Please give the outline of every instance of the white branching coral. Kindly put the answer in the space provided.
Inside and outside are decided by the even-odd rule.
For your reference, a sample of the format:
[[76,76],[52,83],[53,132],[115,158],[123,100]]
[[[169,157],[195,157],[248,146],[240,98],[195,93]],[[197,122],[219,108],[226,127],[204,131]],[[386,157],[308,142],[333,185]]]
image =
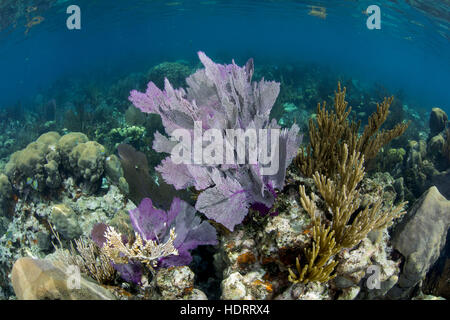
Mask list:
[[135,233],[136,240],[131,245],[122,241],[122,235],[116,231],[113,227],[109,226],[106,230],[105,234],[106,242],[102,249],[103,252],[115,263],[127,263],[131,260],[138,261],[144,264],[152,270],[156,265],[158,259],[172,255],[178,255],[178,251],[174,246],[174,242],[176,237],[175,230],[171,228],[169,238],[165,243],[160,244],[157,242],[152,240],[146,241],[137,233]]

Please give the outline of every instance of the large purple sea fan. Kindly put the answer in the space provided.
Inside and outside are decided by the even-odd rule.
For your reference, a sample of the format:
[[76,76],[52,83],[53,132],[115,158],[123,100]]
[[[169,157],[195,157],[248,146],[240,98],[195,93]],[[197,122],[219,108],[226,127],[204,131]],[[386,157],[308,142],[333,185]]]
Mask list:
[[[273,205],[276,194],[274,190],[283,188],[286,169],[296,154],[301,141],[298,126],[294,124],[290,129],[283,129],[274,137],[269,133],[280,129],[275,120],[270,121],[269,115],[279,93],[280,88],[279,83],[262,79],[258,82],[251,82],[254,71],[253,59],[249,60],[243,68],[234,63],[227,65],[216,64],[202,52],[198,52],[199,57],[204,67],[186,79],[187,88],[174,89],[166,78],[164,91],[160,89],[151,81],[145,93],[133,90],[130,95],[130,101],[143,112],[160,114],[167,135],[172,136],[181,129],[188,133],[188,139],[173,140],[159,133],[155,134],[153,149],[159,152],[172,153],[172,157],[167,157],[157,168],[166,182],[173,185],[178,190],[193,186],[200,192],[195,209],[205,214],[208,218],[220,223],[231,230],[245,218],[250,207],[270,209]],[[225,154],[214,163],[197,160],[195,146],[201,145],[203,160],[207,149],[216,144],[224,145]],[[190,154],[185,162],[174,161],[172,152],[177,145],[183,154]],[[199,128],[202,132],[213,131],[222,135],[207,138],[197,136]],[[257,132],[252,144],[246,139],[246,132]],[[268,173],[275,162],[277,171]],[[264,155],[271,158],[271,162],[263,162]],[[251,151],[255,151],[256,157],[252,158]],[[212,153],[217,156],[216,148]]]

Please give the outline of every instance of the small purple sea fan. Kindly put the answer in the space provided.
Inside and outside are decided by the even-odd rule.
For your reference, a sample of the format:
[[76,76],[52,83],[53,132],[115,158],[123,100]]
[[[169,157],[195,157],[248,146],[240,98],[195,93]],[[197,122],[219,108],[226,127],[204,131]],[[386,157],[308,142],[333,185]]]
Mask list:
[[[157,267],[165,267],[189,265],[192,261],[192,257],[189,251],[200,245],[216,245],[218,242],[215,228],[206,221],[203,221],[195,214],[197,210],[179,198],[174,198],[170,208],[167,212],[154,207],[151,199],[145,197],[136,209],[130,211],[130,217],[133,228],[144,241],[156,241],[159,243],[166,243],[170,236],[170,230],[174,228],[176,237],[173,243],[178,252],[178,255],[171,255],[158,259]],[[113,264],[114,268],[121,273],[123,279],[130,282],[139,283],[142,273],[142,264],[137,261],[129,261],[129,264]],[[98,224],[94,226],[91,235],[92,239],[102,248],[106,242],[105,235],[108,226],[104,224]],[[126,238],[121,241],[126,242]]]
[[[249,208],[264,208],[265,213],[272,207],[275,200],[275,189],[283,189],[286,169],[296,154],[301,141],[298,126],[294,124],[289,130],[281,130],[277,141],[272,141],[272,136],[267,133],[273,129],[280,129],[275,120],[270,120],[269,115],[279,93],[279,83],[262,80],[258,82],[251,82],[254,71],[253,59],[249,60],[244,67],[239,67],[233,62],[229,65],[216,64],[202,52],[198,52],[199,57],[204,67],[186,79],[187,89],[174,89],[166,78],[164,90],[160,90],[152,81],[144,94],[133,89],[130,94],[130,101],[143,112],[160,114],[167,135],[171,135],[178,129],[182,129],[189,134],[195,145],[199,140],[195,133],[201,123],[201,130],[213,130],[222,134],[223,145],[232,148],[227,154],[234,158],[232,162],[224,161],[213,164],[195,161],[195,150],[191,162],[175,163],[172,157],[168,157],[156,168],[167,183],[171,184],[178,190],[193,186],[200,192],[195,209],[205,214],[208,218],[220,223],[232,231],[237,224],[241,223],[247,214]],[[153,149],[158,152],[171,153],[178,143],[157,132],[154,138]],[[263,172],[268,163],[263,164],[260,155],[266,155],[260,150],[268,150],[271,144],[270,156],[278,162],[276,172],[269,175]],[[249,129],[258,131],[256,146],[239,139]],[[199,142],[204,154],[214,142],[203,139]],[[257,163],[250,161],[250,150],[257,150]],[[182,152],[191,150],[190,142],[182,141]],[[249,154],[245,153],[245,162],[240,161],[239,150],[248,149]],[[273,144],[277,147],[278,152],[273,151]],[[237,138],[236,132],[241,132]]]
[[163,258],[159,261],[159,265],[163,267],[187,265],[192,261],[192,257],[189,251],[200,245],[217,245],[217,237],[215,228],[206,221],[201,221],[200,217],[196,216],[196,210],[186,202],[175,197],[170,208],[167,212],[154,208],[151,199],[144,198],[138,208],[130,211],[130,217],[133,228],[139,233],[145,241],[156,240],[161,243],[166,242],[169,237],[169,231],[174,227],[176,236],[174,243],[174,247],[178,250],[178,255],[173,255]]

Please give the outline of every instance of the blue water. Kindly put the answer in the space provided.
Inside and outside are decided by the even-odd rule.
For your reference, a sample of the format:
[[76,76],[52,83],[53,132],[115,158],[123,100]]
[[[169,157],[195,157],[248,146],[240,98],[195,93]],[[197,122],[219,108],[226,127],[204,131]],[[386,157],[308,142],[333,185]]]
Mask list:
[[[88,80],[102,79],[103,81],[132,72],[146,71],[151,66],[163,61],[187,60],[196,62],[196,52],[201,49],[216,61],[229,63],[233,57],[240,65],[253,56],[256,65],[263,62],[278,65],[298,62],[316,63],[353,78],[374,83],[381,83],[392,92],[402,90],[406,96],[417,101],[427,109],[438,106],[450,112],[450,1],[287,1],[216,0],[187,1],[135,0],[109,1],[103,0],[63,1],[40,0],[36,1],[1,1],[0,10],[3,29],[0,33],[0,108],[20,101],[25,104],[38,93],[50,87],[56,80],[84,77]],[[81,9],[82,30],[67,30],[66,25],[66,7],[76,3]],[[381,30],[367,30],[365,9],[374,3],[381,8]],[[309,14],[312,5],[326,7],[326,19]],[[38,15],[45,19],[27,30],[25,24]],[[33,8],[30,13],[13,12],[19,6]],[[3,21],[9,16],[11,21],[9,25]]]

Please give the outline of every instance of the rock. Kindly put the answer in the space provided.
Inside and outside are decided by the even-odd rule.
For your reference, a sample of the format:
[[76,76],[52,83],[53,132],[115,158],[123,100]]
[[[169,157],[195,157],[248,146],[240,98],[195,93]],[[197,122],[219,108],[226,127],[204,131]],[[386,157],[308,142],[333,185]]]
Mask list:
[[431,136],[432,137],[437,134],[444,130],[447,120],[448,122],[448,117],[446,113],[442,109],[438,108],[433,108],[430,115],[430,119],[429,123]]
[[438,189],[440,193],[448,199],[450,199],[450,168],[449,170],[435,174],[432,178],[432,182]]
[[156,283],[159,289],[164,300],[185,299],[189,299],[192,294],[197,297],[200,296],[198,292],[199,290],[194,292],[194,274],[189,267],[185,266],[179,267],[173,267],[159,270],[156,276]]
[[431,295],[420,295],[411,299],[414,300],[447,300],[444,298]]
[[78,237],[82,234],[81,228],[78,222],[78,218],[76,214],[73,209],[64,204],[57,204],[52,207],[50,216],[49,220],[54,226],[57,232],[58,232],[66,239],[74,239]]
[[[17,260],[14,265],[11,274],[11,281],[16,295],[19,300],[109,300],[115,300],[115,297],[108,290],[81,276],[78,278],[80,283],[74,283],[71,279],[72,275],[68,274],[56,267],[50,262],[46,260],[42,260],[25,257]],[[71,283],[78,287],[76,288],[70,288]]]
[[276,300],[330,300],[332,299],[330,295],[327,287],[322,284],[318,282],[310,282],[307,284],[298,283],[296,284],[291,284],[289,288],[288,288],[281,294],[274,299]]
[[402,177],[400,177],[396,179],[393,184],[394,190],[395,188],[396,196],[395,203],[403,202],[405,197],[405,193],[404,178]]
[[9,222],[7,218],[0,215],[0,236],[1,238],[6,231],[7,231]]
[[109,155],[105,160],[105,174],[108,179],[114,184],[118,186],[121,191],[125,194],[128,194],[129,190],[129,186],[124,177],[124,172],[121,163],[119,159],[116,155]]
[[130,238],[134,236],[134,231],[131,224],[130,215],[128,211],[126,210],[119,210],[109,222],[109,225],[113,227],[120,233],[124,235],[128,235]]
[[274,291],[273,284],[263,278],[265,272],[261,271],[252,271],[242,276],[238,271],[231,274],[223,280],[221,285],[222,289],[222,299],[227,300],[268,300],[273,298],[273,293]]
[[10,206],[12,199],[12,197],[13,193],[12,188],[7,176],[4,174],[0,174],[0,217],[5,216],[7,216],[8,210]]
[[442,134],[438,134],[433,137],[429,140],[427,148],[428,148],[428,152],[431,156],[435,158],[437,157],[441,157],[443,148],[445,143],[445,142],[444,138]]
[[425,157],[427,152],[427,146],[425,141],[421,140],[417,141],[411,140],[408,144],[408,148],[407,146],[408,151],[406,163],[408,167],[413,167],[422,165],[422,161]]
[[448,300],[450,299],[450,287],[449,283],[450,279],[450,235],[448,232],[446,244],[443,252],[438,260],[427,274],[426,279],[422,283],[422,292],[436,296],[442,297]]
[[105,172],[106,176],[110,179],[112,183],[118,184],[120,177],[123,177],[123,171],[119,158],[115,155],[109,155],[105,160]]
[[227,300],[241,300],[245,298],[247,294],[246,287],[243,282],[243,276],[237,272],[233,273],[227,278],[222,282],[222,299]]
[[194,288],[191,293],[184,297],[187,300],[208,300],[208,299],[205,293],[202,291],[198,289]]
[[400,223],[396,226],[393,232],[392,241],[394,248],[398,251],[406,258],[397,285],[388,292],[389,297],[394,298],[403,298],[408,297],[416,285],[423,279],[430,268],[437,260],[445,243],[448,230],[450,223],[450,201],[440,194],[437,188],[433,186],[426,191],[416,202]]
[[355,299],[358,295],[360,291],[360,287],[358,286],[353,286],[346,288],[342,289],[342,293],[339,295],[338,300],[351,300]]
[[[399,268],[397,262],[391,260],[387,252],[389,250],[388,245],[389,238],[386,229],[382,230],[373,230],[368,238],[362,240],[360,244],[351,250],[343,250],[337,256],[338,265],[336,268],[337,277],[331,281],[333,285],[347,293],[339,297],[342,299],[350,299],[356,291],[349,288],[358,287],[358,299],[377,299],[383,297],[396,283],[398,279]],[[371,281],[376,279],[380,287],[376,288],[370,286]]]

